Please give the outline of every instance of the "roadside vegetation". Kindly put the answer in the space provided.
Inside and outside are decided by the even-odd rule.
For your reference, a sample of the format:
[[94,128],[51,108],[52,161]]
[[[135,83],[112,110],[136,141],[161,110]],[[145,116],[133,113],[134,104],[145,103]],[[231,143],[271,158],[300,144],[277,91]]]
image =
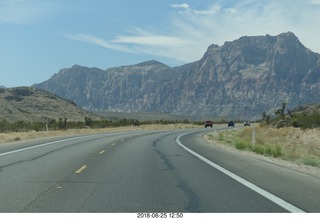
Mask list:
[[319,128],[320,126],[320,107],[319,109],[315,107],[312,110],[312,106],[320,105],[318,104],[310,104],[308,110],[308,106],[307,104],[305,110],[299,111],[293,111],[287,110],[285,111],[286,107],[286,103],[283,103],[283,107],[278,109],[274,112],[275,116],[269,115],[268,115],[264,112],[262,115],[262,122],[261,120],[262,125],[269,125],[273,127],[279,128],[288,127],[292,127],[304,129],[308,129]]
[[225,131],[215,132],[208,135],[209,140],[215,141],[216,143],[227,144],[239,150],[248,151],[263,155],[290,161],[295,163],[308,165],[320,168],[320,113],[316,111],[307,114],[303,113],[294,114],[289,111],[285,116],[284,112],[285,104],[282,109],[276,112],[276,116],[272,118],[272,119],[264,114],[263,119],[257,126],[253,126],[240,129],[230,129]]
[[320,143],[319,134],[320,130],[316,129],[303,130],[299,128],[288,127],[279,129],[269,126],[258,126],[256,127],[251,127],[240,129],[230,129],[225,131],[215,132],[208,135],[209,140],[211,140],[217,143],[231,146],[239,150],[248,151],[263,155],[290,161],[299,164],[303,164],[320,167]]
[[0,120],[0,144],[10,142],[43,137],[59,136],[64,135],[97,133],[114,131],[135,130],[160,130],[164,129],[168,130],[172,129],[193,128],[197,128],[201,125],[202,128],[203,122],[198,122],[190,121],[186,119],[180,120],[163,120],[163,119],[151,121],[141,121],[134,119],[124,119],[102,120],[93,120],[87,117],[82,121],[70,121],[66,118],[61,118],[57,120],[53,119],[47,122],[30,122],[22,121],[11,123],[5,120]]
[[120,119],[106,120],[108,119],[100,120],[94,120],[86,116],[83,121],[70,121],[66,118],[52,119],[46,122],[38,122],[20,121],[12,123],[5,120],[0,120],[0,133],[12,132],[45,131],[52,131],[74,129],[89,129],[110,128],[131,126],[135,126],[155,124],[160,124],[164,125],[171,124],[194,124],[196,125],[201,123],[186,120],[188,119],[180,120],[166,120],[160,119],[162,120],[148,121],[141,121],[134,119]]

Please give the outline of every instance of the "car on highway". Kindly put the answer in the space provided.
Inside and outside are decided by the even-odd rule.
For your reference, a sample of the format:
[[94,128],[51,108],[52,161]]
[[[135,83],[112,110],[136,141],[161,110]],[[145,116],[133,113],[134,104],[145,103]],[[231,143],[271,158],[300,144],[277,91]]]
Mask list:
[[213,122],[211,121],[205,121],[205,128],[210,127],[212,128],[213,126]]
[[228,126],[229,128],[230,126],[234,127],[235,125],[233,121],[229,121]]

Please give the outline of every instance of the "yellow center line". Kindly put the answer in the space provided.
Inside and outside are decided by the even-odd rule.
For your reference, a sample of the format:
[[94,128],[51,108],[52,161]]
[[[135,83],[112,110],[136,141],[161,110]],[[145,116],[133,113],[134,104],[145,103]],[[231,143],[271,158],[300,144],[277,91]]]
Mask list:
[[105,150],[103,150],[98,153],[101,154],[105,153]]
[[87,167],[87,165],[83,165],[82,167],[78,169],[78,170],[74,173],[79,174],[84,171]]

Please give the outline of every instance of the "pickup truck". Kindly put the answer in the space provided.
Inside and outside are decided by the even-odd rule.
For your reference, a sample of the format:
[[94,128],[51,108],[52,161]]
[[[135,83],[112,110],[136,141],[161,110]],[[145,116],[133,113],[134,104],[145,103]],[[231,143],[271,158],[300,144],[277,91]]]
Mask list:
[[212,128],[213,126],[213,122],[211,121],[205,121],[205,128],[210,127]]

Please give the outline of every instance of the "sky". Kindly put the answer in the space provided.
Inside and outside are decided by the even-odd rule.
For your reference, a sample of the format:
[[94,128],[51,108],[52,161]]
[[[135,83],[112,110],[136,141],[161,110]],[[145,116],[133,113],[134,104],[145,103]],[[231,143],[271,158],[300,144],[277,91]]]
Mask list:
[[47,80],[61,69],[71,67],[76,64],[88,67],[97,67],[104,70],[113,67],[131,65],[150,60],[157,60],[172,67],[199,60],[211,44],[223,45],[227,41],[232,41],[244,36],[276,35],[289,31],[293,32],[306,47],[315,52],[320,53],[320,0],[0,0],[0,86],[10,87],[29,86]]

